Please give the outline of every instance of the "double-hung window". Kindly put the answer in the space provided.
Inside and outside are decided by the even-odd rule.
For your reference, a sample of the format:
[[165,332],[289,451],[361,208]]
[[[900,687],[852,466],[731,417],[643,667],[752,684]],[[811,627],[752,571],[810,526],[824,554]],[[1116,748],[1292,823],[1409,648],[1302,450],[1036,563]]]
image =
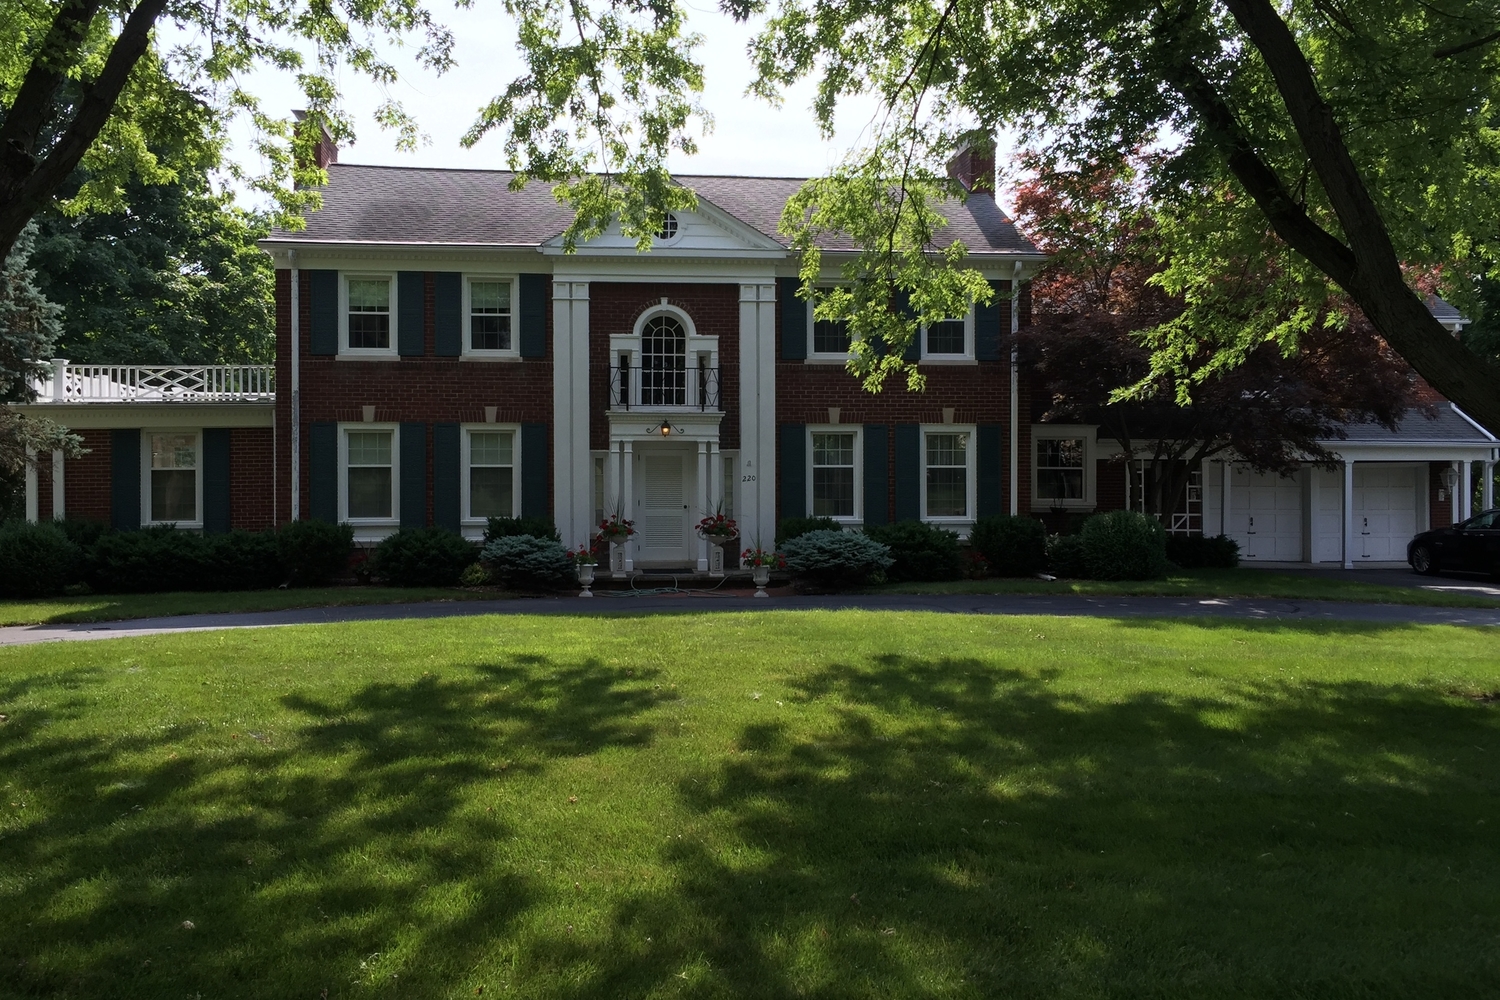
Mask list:
[[515,354],[515,347],[513,328],[513,285],[509,279],[485,277],[470,277],[467,286],[466,322],[467,326],[466,351],[476,354]]
[[972,310],[967,317],[947,319],[925,326],[923,333],[924,339],[922,354],[923,360],[949,360],[968,359],[973,357],[972,342]]
[[346,280],[347,309],[346,316],[346,348],[351,351],[389,352],[392,348],[393,304],[393,280],[388,276],[349,276]]
[[200,459],[199,435],[193,431],[149,434],[149,523],[195,524],[202,521],[199,513]]
[[850,350],[851,336],[847,321],[819,319],[815,318],[814,311],[816,299],[826,296],[831,289],[821,288],[815,290],[815,299],[807,304],[808,314],[811,331],[810,359],[847,361]]
[[924,431],[923,517],[929,519],[966,519],[972,517],[972,488],[973,484],[971,431],[945,428]]
[[1071,501],[1080,502],[1085,499],[1085,440],[1081,438],[1037,438],[1035,444],[1035,492],[1037,500],[1058,503]]
[[813,430],[811,434],[811,468],[810,487],[812,516],[852,519],[859,517],[857,508],[856,433],[852,431]]
[[394,497],[394,429],[348,429],[345,433],[346,454],[345,487],[346,517],[350,520],[388,520],[396,517]]
[[493,517],[516,517],[516,434],[514,429],[493,429],[487,428],[468,430],[466,452],[467,518],[477,520]]

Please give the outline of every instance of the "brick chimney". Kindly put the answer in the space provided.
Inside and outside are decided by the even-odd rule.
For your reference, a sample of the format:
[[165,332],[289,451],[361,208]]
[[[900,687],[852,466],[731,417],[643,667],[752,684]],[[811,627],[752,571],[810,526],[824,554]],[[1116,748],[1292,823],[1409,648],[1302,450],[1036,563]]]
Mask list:
[[[320,137],[313,154],[313,165],[318,169],[324,169],[331,164],[338,162],[338,147],[326,129],[320,126]],[[307,118],[307,112],[303,110],[295,110],[293,114],[298,123],[296,127],[300,130]],[[308,166],[303,162],[299,161],[298,167]]]
[[961,147],[947,164],[947,174],[970,193],[980,192],[993,195],[995,191],[996,150],[993,140],[987,137],[974,137]]

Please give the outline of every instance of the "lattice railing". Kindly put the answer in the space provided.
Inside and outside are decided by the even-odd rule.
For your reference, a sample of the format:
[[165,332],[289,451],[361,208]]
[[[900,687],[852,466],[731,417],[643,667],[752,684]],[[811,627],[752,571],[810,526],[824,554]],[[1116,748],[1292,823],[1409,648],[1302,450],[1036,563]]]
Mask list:
[[141,365],[76,365],[58,363],[53,365],[53,378],[41,387],[39,402],[178,402],[267,401],[275,399],[274,366],[260,365],[147,366]]

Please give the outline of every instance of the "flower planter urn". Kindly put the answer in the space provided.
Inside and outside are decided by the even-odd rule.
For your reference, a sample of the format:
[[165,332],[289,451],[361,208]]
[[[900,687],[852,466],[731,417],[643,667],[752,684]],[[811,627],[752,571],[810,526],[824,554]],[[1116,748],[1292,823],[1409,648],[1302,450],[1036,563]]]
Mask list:
[[596,566],[592,564],[577,565],[577,575],[582,588],[579,598],[592,598],[591,587],[595,577]]
[[770,574],[770,570],[769,566],[759,565],[752,568],[752,579],[757,589],[753,597],[761,598],[765,598],[769,596],[766,591],[766,587],[769,582]]
[[624,543],[611,541],[610,546],[610,569],[613,579],[626,579],[626,555]]
[[708,553],[709,557],[709,572],[712,577],[724,577],[724,552],[721,542],[724,541],[710,536]]

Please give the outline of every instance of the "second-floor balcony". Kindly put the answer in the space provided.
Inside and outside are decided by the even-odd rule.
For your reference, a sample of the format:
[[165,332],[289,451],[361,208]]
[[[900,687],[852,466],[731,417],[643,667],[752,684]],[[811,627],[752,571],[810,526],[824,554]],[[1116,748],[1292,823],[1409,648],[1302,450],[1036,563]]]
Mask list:
[[135,365],[74,365],[63,359],[53,359],[50,376],[36,385],[38,403],[166,403],[273,402],[275,397],[274,365],[194,365],[172,366]]
[[684,359],[667,359],[661,364],[631,365],[627,355],[622,355],[610,369],[609,404],[611,410],[666,409],[716,411],[720,410],[720,375],[719,368],[702,363],[695,367],[687,365]]

